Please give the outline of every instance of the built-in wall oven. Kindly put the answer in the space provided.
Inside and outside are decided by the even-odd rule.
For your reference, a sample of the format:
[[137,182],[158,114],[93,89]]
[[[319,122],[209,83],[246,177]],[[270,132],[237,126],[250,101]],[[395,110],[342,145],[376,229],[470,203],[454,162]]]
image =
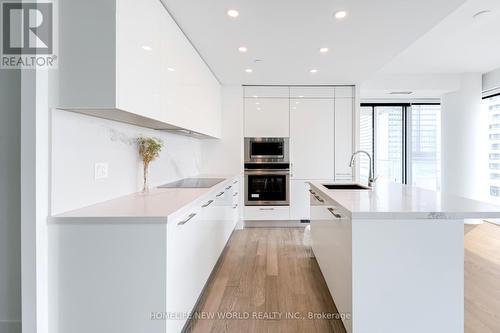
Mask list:
[[245,138],[245,145],[245,206],[285,206],[289,205],[289,179],[290,171],[288,145],[288,138]]

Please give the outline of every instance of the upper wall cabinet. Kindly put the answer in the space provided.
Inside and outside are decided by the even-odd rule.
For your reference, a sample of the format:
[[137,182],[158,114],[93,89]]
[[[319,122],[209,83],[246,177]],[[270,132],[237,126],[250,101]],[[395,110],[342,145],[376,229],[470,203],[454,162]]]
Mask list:
[[289,137],[289,98],[245,98],[244,115],[244,133],[245,137]]
[[335,98],[354,98],[354,86],[336,86],[335,89]]
[[326,98],[333,99],[335,94],[335,88],[331,86],[327,87],[321,87],[312,86],[308,87],[290,87],[290,98]]
[[290,88],[287,86],[244,86],[244,97],[247,98],[289,98],[290,94]]
[[156,129],[181,129],[212,137],[220,137],[221,127],[221,89],[219,83],[163,6],[160,0],[65,0],[60,3],[60,21],[59,108]]

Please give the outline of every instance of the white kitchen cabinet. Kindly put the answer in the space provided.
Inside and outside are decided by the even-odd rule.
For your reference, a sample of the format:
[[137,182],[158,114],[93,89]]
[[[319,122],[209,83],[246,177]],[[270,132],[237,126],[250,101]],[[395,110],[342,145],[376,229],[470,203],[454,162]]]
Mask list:
[[352,181],[353,178],[352,169],[349,165],[353,150],[353,125],[354,103],[352,98],[336,98],[335,101],[335,147],[335,181]]
[[289,98],[244,98],[244,133],[245,137],[289,137]]
[[[167,311],[173,313],[188,313],[192,310],[205,283],[204,279],[208,277],[210,266],[210,257],[213,255],[206,249],[209,244],[205,239],[213,237],[213,231],[208,228],[208,214],[202,212],[201,208],[196,207],[196,209],[188,210],[178,218],[174,218],[171,222],[167,224],[167,274],[166,289]],[[167,332],[180,332],[185,322],[182,320],[167,320]],[[188,263],[197,263],[192,266]]]
[[132,0],[65,0],[61,5],[60,25],[59,100],[58,108],[94,116],[156,129],[175,130],[183,129],[211,137],[220,137],[221,125],[221,95],[219,83],[159,0],[136,1]]
[[333,99],[303,99],[299,100],[291,100],[290,119],[290,147],[291,179],[334,179],[335,157],[335,138],[334,134],[335,130],[335,103]]
[[[49,288],[51,295],[59,295],[50,299],[51,311],[50,332],[58,333],[71,332],[75,333],[100,332],[118,333],[157,332],[179,333],[188,319],[183,316],[191,312],[202,292],[236,224],[239,214],[235,214],[234,201],[239,201],[239,178],[234,178],[215,186],[213,190],[167,216],[138,216],[110,217],[105,215],[100,217],[53,217],[49,226],[49,254],[52,259],[49,266],[50,284]],[[179,314],[180,318],[151,320],[149,315],[155,313]]]
[[306,220],[310,219],[309,189],[308,183],[304,180],[290,180],[290,220]]
[[244,97],[247,98],[289,98],[290,94],[290,87],[286,86],[244,86]]
[[244,216],[245,220],[250,221],[289,220],[290,218],[290,206],[245,206],[244,211]]
[[325,87],[318,86],[312,86],[306,87],[302,86],[295,86],[290,88],[290,98],[294,99],[297,98],[326,98],[333,99],[335,96],[335,88],[332,86],[323,86]]
[[[311,238],[313,250],[322,273],[339,312],[344,313],[352,314],[352,223],[345,211],[332,203],[320,193],[316,192],[311,188]],[[346,318],[343,322],[347,332],[352,332],[352,324],[351,320]]]
[[354,98],[354,86],[335,86],[335,98]]

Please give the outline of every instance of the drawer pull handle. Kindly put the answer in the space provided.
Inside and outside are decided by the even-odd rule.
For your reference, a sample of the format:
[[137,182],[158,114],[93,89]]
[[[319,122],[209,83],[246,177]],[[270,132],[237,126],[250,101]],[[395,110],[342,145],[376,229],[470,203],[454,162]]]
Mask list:
[[342,217],[342,215],[341,215],[337,213],[336,214],[333,208],[328,208],[328,211],[337,218],[341,219]]
[[320,197],[317,195],[315,195],[315,198],[322,203],[324,203],[324,200]]
[[233,195],[233,197],[236,197],[238,194],[238,192],[235,192]]
[[227,187],[226,186],[225,190],[228,190],[232,188],[232,185],[231,185]]
[[271,211],[275,209],[273,208],[259,208],[259,210],[264,211]]
[[233,209],[236,209],[238,206],[238,204],[235,204],[233,207]]
[[186,219],[178,223],[178,225],[183,225],[189,221],[198,214],[194,213],[191,213]]
[[238,182],[236,179],[233,183],[233,184],[237,184]]
[[311,189],[309,189],[309,192],[314,195],[316,195],[316,193]]
[[224,194],[224,192],[220,192],[220,193],[215,196],[218,197],[219,197]]
[[207,207],[214,202],[214,200],[210,200],[204,205],[202,205],[203,208]]

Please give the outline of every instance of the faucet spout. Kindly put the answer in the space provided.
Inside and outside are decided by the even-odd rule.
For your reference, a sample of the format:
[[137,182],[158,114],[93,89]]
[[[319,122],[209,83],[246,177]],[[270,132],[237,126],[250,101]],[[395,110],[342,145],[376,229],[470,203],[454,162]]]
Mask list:
[[369,161],[369,167],[368,186],[372,188],[374,184],[378,177],[374,177],[373,172],[373,164],[371,155],[366,151],[362,150],[358,150],[352,154],[351,159],[349,165],[349,167],[353,167],[355,160],[356,156],[360,154],[364,154],[368,157]]

